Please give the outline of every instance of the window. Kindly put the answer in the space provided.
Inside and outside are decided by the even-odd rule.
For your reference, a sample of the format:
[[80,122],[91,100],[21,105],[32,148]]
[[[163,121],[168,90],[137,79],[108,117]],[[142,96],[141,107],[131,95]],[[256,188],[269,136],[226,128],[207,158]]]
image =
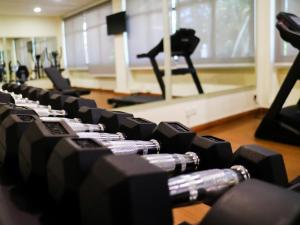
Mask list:
[[19,39],[15,39],[14,42],[16,53],[16,58],[21,65],[25,65],[26,66],[30,69],[31,69],[31,64],[32,56],[28,50],[29,45],[32,45],[32,41],[29,39],[21,38]]
[[111,3],[106,3],[86,11],[65,21],[65,36],[67,61],[68,67],[87,67],[95,72],[114,72],[114,43],[113,36],[107,36],[106,20],[106,16],[112,14],[112,8]]
[[[192,58],[195,63],[215,63],[238,62],[254,62],[254,0],[169,0],[172,6],[171,17],[171,28],[172,32],[180,28],[191,28],[196,30],[196,35],[202,40],[194,53]],[[129,18],[129,52],[131,65],[142,65],[146,62],[136,58],[136,54],[147,52],[156,45],[163,36],[162,11],[162,6],[161,1],[133,0],[127,1]]]
[[[279,62],[292,62],[298,52],[298,50],[296,49],[288,43],[284,41],[280,38],[279,32],[276,29],[276,61]],[[276,14],[281,11],[288,12],[295,14],[299,16],[300,16],[300,1],[298,0],[277,0],[276,10]]]
[[[163,23],[162,4],[162,0],[128,0],[127,3],[128,29],[128,41],[129,61],[131,66],[148,66],[150,62],[146,59],[137,59],[137,55],[142,53],[146,53],[154,47],[162,39],[163,35]],[[157,58],[159,62],[162,59]]]
[[66,51],[67,63],[68,67],[83,67],[87,66],[87,63],[84,48],[84,42],[83,27],[84,19],[83,15],[78,15],[76,16],[71,18],[64,21],[65,29],[65,39]]
[[104,70],[114,72],[114,41],[113,36],[107,36],[106,16],[112,14],[112,8],[111,3],[107,3],[86,12],[85,11],[86,32],[87,58],[89,67],[94,67],[101,66],[102,71]]
[[254,0],[177,0],[176,10],[177,12],[177,28],[191,28],[196,30],[196,34],[201,40],[199,45],[193,56],[193,58],[196,63],[207,62],[219,63],[228,62],[245,62],[254,61]]

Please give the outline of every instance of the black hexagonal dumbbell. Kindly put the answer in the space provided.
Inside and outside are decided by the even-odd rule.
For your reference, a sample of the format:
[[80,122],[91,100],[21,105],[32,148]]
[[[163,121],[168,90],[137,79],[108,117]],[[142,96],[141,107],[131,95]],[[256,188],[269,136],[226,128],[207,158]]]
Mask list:
[[[211,149],[205,149],[200,144],[197,150],[194,146],[194,152],[188,152],[185,154],[154,154],[156,149],[144,151],[148,143],[143,141],[137,142],[133,142],[128,147],[125,142],[122,146],[106,145],[91,139],[65,138],[58,143],[52,153],[47,166],[48,176],[48,183],[50,192],[56,201],[61,202],[72,202],[71,205],[75,205],[78,189],[84,177],[97,159],[105,155],[112,154],[116,155],[145,154],[151,154],[143,156],[147,161],[157,166],[170,173],[175,174],[185,173],[189,171],[194,171],[198,170],[203,162],[202,157],[203,151],[207,157],[210,151],[211,156],[209,158],[210,162],[205,162],[205,166],[210,163],[218,168],[223,168],[230,164],[231,157],[226,156],[231,154],[231,149],[223,149],[224,153],[222,156]],[[221,162],[220,157],[222,157],[224,161]],[[205,140],[202,136],[198,138]],[[219,162],[218,166],[216,162]]]
[[102,109],[97,108],[81,107],[79,111],[79,118],[84,122],[89,123],[96,124],[100,122],[108,128],[107,132],[114,132],[119,131],[126,134],[126,139],[135,140],[150,140],[152,136],[153,131],[156,126],[156,124],[152,122],[145,119],[139,118],[133,118],[132,114],[122,112],[114,111],[109,111]]
[[[9,168],[7,171],[17,175],[19,170],[18,154],[17,154],[19,147],[21,136],[33,122],[39,119],[43,121],[63,121],[67,123],[75,132],[101,132],[105,131],[104,125],[98,123],[94,125],[81,123],[81,121],[77,119],[70,119],[58,117],[45,117],[39,118],[33,111],[20,110],[11,113],[0,125],[0,143],[2,147],[0,149],[0,163],[5,167]],[[151,135],[153,131],[157,124],[145,120],[139,119],[135,121],[135,125],[130,129],[126,129],[122,131],[124,138],[129,139],[139,139],[143,137],[148,137],[151,132]],[[98,137],[100,135],[94,135],[94,137]],[[107,134],[101,134],[102,136]]]
[[14,99],[10,94],[6,93],[0,92],[0,103],[3,104],[5,103],[8,104],[10,103],[13,104],[15,103]]
[[89,99],[79,98],[70,96],[65,100],[64,105],[64,109],[67,113],[69,118],[77,118],[79,114],[78,112],[79,112],[80,107],[85,106],[92,108],[97,108],[96,102],[93,100]]
[[[286,177],[282,177],[283,172],[278,175],[273,173],[275,167],[286,169],[281,165],[283,161],[277,160],[280,155],[265,149],[255,149],[255,146],[246,146],[239,149],[246,148],[248,152],[253,152],[253,155],[237,153],[237,158],[249,158],[249,168],[249,172],[243,165],[233,166],[229,169],[219,169],[195,172],[190,174],[177,176],[169,179],[162,170],[156,170],[140,157],[128,156],[112,156],[100,157],[83,183],[80,193],[81,207],[84,224],[119,224],[122,217],[123,222],[129,224],[172,224],[172,206],[180,205],[196,201],[210,202],[218,197],[231,186],[249,178],[249,174],[255,177],[262,179],[267,178],[267,181],[275,182],[281,186],[285,181]],[[260,160],[251,160],[254,154],[255,158]],[[263,176],[267,173],[271,178]]]
[[[25,180],[31,180],[31,177],[43,178],[41,179],[45,181],[46,170],[46,166],[49,156],[57,142],[64,137],[92,138],[103,141],[116,141],[124,139],[124,135],[120,133],[116,133],[114,134],[110,133],[94,132],[74,132],[76,131],[73,127],[73,125],[76,127],[79,125],[73,124],[72,127],[68,121],[45,121],[37,120],[32,122],[29,126],[24,132],[21,138],[19,146],[19,161],[21,173]],[[83,126],[87,124],[81,124]]]
[[4,83],[1,88],[2,90],[6,90],[12,85],[14,84],[12,83]]
[[95,124],[99,123],[99,121],[103,111],[105,111],[105,109],[97,108],[92,108],[84,106],[80,108],[78,114],[78,118],[79,118],[83,121],[81,122]]
[[206,215],[199,225],[214,225],[218,224],[227,225],[262,225],[266,224],[279,225],[295,225],[300,224],[300,195],[296,193],[258,180],[253,179],[244,182],[234,187],[226,193],[216,202],[212,208]]
[[133,115],[132,114],[118,111],[108,111],[106,110],[101,113],[101,118],[100,116],[99,122],[102,123],[108,127],[109,126],[108,132],[116,132],[120,130],[120,127],[122,123],[125,119],[129,117],[133,117]]
[[66,101],[66,99],[70,96],[60,94],[58,93],[54,93],[56,94],[52,94],[49,98],[49,102],[48,105],[49,105],[54,109],[55,109],[59,110],[64,109],[64,105]]
[[37,116],[33,110],[20,110],[19,112],[17,111],[13,112],[4,119],[2,123],[0,123],[0,157],[0,162],[2,166],[9,168],[6,172],[11,172],[14,174],[18,174],[19,169],[18,166],[18,154],[17,154],[21,137],[23,134],[32,123],[38,120],[47,121],[63,121],[67,123],[71,127],[73,131],[78,132],[85,132],[90,131],[97,132],[101,132],[105,129],[102,125],[83,124],[77,119],[71,119],[59,117],[41,117]]
[[33,89],[32,89],[28,91],[28,95],[27,98],[34,101],[38,101],[38,97],[40,92],[44,90],[41,88],[35,88]]
[[[85,139],[81,142],[77,138],[73,139],[64,139],[59,142],[53,151],[53,155],[56,155],[56,157],[51,157],[50,162],[51,160],[50,167],[48,164],[48,170],[50,174],[57,176],[61,176],[50,170],[59,171],[55,167],[56,164],[61,165],[70,162],[72,165],[78,167],[73,169],[77,171],[86,171],[86,167],[91,167],[93,163],[84,163],[84,168],[80,169],[83,164],[76,164],[85,158],[91,157],[89,155],[95,156],[95,154],[99,154],[99,156],[102,156],[102,153],[105,149],[112,154],[118,155],[122,155],[141,154],[139,155],[149,154],[172,151],[172,146],[163,139],[152,140],[148,141],[132,140],[113,141],[111,142],[105,141],[101,141]],[[169,130],[169,138],[172,138],[171,134],[176,137],[184,136],[188,133],[186,140],[182,143],[176,142],[184,148],[187,142],[191,142],[193,139],[195,134],[188,130],[177,130],[172,126],[168,126]],[[145,127],[144,120],[138,119],[132,129],[135,131],[135,129],[140,122],[141,127]],[[79,176],[72,176],[77,179],[77,182],[81,182],[81,178],[86,172],[78,173]],[[154,131],[154,133],[160,133],[164,123],[161,123]],[[61,174],[65,174],[64,169],[68,166],[59,168]],[[72,164],[72,160],[66,161],[66,158],[71,158],[76,160],[79,159],[79,161],[76,161]],[[61,184],[57,184],[53,182],[52,186],[57,186],[58,190]],[[132,131],[127,128],[125,136]],[[78,145],[79,141],[81,143],[87,143],[86,147],[84,144]],[[93,151],[90,150],[90,146],[93,146]],[[97,161],[97,156],[92,159]],[[141,134],[145,129],[141,129]],[[146,135],[140,134],[138,136],[144,136]],[[150,123],[150,127],[152,127],[152,123]],[[88,143],[95,143],[92,145]],[[148,132],[146,128],[146,134]]]

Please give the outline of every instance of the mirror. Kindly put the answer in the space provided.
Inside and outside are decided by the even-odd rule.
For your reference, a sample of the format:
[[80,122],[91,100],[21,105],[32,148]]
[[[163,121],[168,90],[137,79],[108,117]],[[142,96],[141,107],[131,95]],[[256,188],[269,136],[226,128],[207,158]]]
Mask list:
[[[66,69],[64,75],[70,78],[72,86],[87,88],[109,90],[110,96],[104,99],[121,97],[130,93],[139,93],[146,94],[146,100],[164,100],[162,88],[158,81],[155,71],[163,70],[164,54],[160,51],[156,58],[158,66],[153,69],[153,61],[148,57],[136,57],[140,54],[147,53],[160,43],[164,35],[162,1],[158,0],[147,1],[135,0],[129,0],[126,5],[127,22],[127,32],[121,35],[107,36],[106,16],[113,14],[112,6],[109,2],[70,17],[64,19],[64,33],[53,37],[4,38],[0,39],[0,73],[5,81],[15,80],[18,68],[23,64],[28,70],[28,79],[37,79],[45,77],[42,69],[51,65],[63,70],[61,61],[65,62]],[[192,96],[204,96],[211,93],[220,93],[226,90],[231,90],[255,85],[256,79],[254,68],[254,1],[250,0],[241,1],[237,0],[222,1],[169,0],[169,9],[170,29],[171,35],[181,29],[188,29],[191,37],[195,36],[199,40],[193,48],[187,48],[192,64],[189,68],[184,53],[178,54],[179,48],[174,48],[172,60],[172,67],[178,75],[172,77],[172,95],[174,99],[185,98]],[[66,61],[62,60],[62,50],[56,39],[65,46],[64,53]],[[198,78],[203,90],[202,94],[193,74]],[[100,91],[96,94],[100,98],[108,94]],[[188,36],[183,35],[182,42],[186,41]],[[115,89],[121,93],[113,92]]]
[[[190,66],[185,59],[185,54],[176,54],[179,48],[174,48],[172,60],[172,68],[177,75],[172,77],[172,95],[174,99],[205,95],[213,93],[221,93],[228,90],[236,90],[242,88],[256,85],[256,79],[254,57],[254,1],[250,0],[242,1],[237,0],[219,1],[169,0],[169,10],[170,28],[171,34],[175,34],[179,29],[189,29],[190,32],[194,31],[196,33],[189,35],[199,39],[199,42],[194,45],[195,49],[190,49]],[[160,0],[146,1],[132,0],[128,2],[126,12],[127,11],[129,68],[131,73],[130,90],[135,93],[140,92],[148,93],[159,96],[162,92],[159,83],[156,78],[156,74],[155,70],[163,70],[164,54],[160,52],[156,57],[158,64],[158,68],[154,69],[149,57],[137,57],[138,54],[146,53],[157,46],[163,37],[163,20],[162,5]],[[195,78],[198,77],[203,90],[203,95]],[[188,40],[187,36],[183,38],[183,42]],[[179,75],[181,71],[184,75]],[[196,74],[193,78],[193,73]]]
[[[57,41],[56,37],[35,37],[21,38],[15,37],[17,38],[1,38],[0,47],[0,75],[2,75],[2,80],[7,82],[17,80],[24,82],[27,80],[39,79],[45,77],[43,69],[50,66],[54,66],[60,69],[61,53],[61,49],[58,49],[57,45]],[[4,72],[1,73],[1,68],[4,68]],[[21,69],[25,73],[19,73]]]

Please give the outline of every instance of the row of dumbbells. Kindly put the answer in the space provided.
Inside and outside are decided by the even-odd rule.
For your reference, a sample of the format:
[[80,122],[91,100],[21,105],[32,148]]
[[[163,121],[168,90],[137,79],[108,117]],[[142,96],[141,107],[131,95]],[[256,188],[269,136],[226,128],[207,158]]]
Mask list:
[[[295,190],[299,187],[297,183],[289,184],[283,159],[280,154],[254,145],[242,146],[233,154],[230,143],[212,136],[199,136],[178,122],[162,122],[158,125],[145,119],[134,118],[132,114],[101,109],[91,100],[61,95],[57,93],[24,85],[8,84],[2,87],[0,111],[0,160],[5,171],[16,179],[20,176],[34,195],[43,196],[49,194],[74,222],[81,221],[83,225],[106,224],[134,224],[138,225],[173,224],[171,208],[202,202],[215,206],[201,224],[226,224],[225,219],[239,222],[229,224],[246,224],[240,222],[248,216],[239,219],[240,214],[225,214],[229,203],[218,208],[218,203],[231,194],[241,196],[228,200],[235,204],[229,211],[242,210],[249,213],[249,204],[256,209],[251,214],[259,216],[262,210],[257,208],[259,204],[267,204],[271,197],[280,193],[282,203],[270,210],[269,221],[289,215],[284,225],[296,224],[300,212],[299,197],[297,193],[253,180],[249,180],[250,177]],[[287,214],[287,210],[277,211],[283,204],[294,204],[294,212]],[[255,220],[247,224],[273,224]],[[264,193],[254,197],[260,190]],[[251,205],[257,200],[257,206]],[[225,192],[226,194],[214,204]]]

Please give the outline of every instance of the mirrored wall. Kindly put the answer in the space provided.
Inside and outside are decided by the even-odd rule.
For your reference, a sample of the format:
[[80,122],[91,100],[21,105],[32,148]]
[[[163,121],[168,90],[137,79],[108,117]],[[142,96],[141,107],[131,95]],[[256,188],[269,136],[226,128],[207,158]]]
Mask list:
[[[230,0],[226,1],[218,0],[201,1],[197,0],[169,0],[169,13],[172,55],[171,62],[173,75],[171,85],[173,99],[202,95],[253,86],[257,83],[254,66],[254,41],[255,37],[254,26],[254,12],[255,0]],[[161,93],[161,89],[156,78],[158,71],[153,69],[153,63],[146,57],[141,58],[136,55],[151,52],[158,52],[159,44],[164,35],[162,1],[158,0],[147,1],[131,0],[127,2],[127,11],[129,68],[131,72],[133,89],[140,92]],[[155,56],[159,69],[163,70],[164,60],[164,54],[162,51]]]
[[19,68],[26,68],[29,73],[29,79],[39,79],[44,77],[43,67],[44,68],[51,66],[55,66],[58,68],[60,68],[62,57],[62,49],[59,49],[57,45],[57,41],[56,37],[33,37],[23,38],[16,37],[12,38],[0,38],[0,72],[2,81],[11,81],[16,80],[16,74]]

